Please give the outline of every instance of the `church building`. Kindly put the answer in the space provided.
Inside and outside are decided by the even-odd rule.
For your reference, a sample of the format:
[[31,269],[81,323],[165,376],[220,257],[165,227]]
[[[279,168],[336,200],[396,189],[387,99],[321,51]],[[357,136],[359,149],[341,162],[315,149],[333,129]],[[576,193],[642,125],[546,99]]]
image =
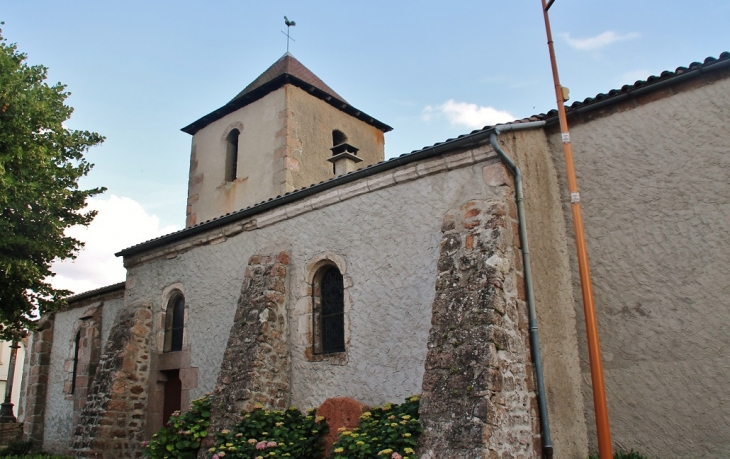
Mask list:
[[[141,458],[141,443],[158,430],[173,411],[188,408],[190,399],[212,392],[214,427],[226,428],[240,411],[254,407],[311,409],[334,397],[349,397],[372,407],[420,393],[420,458],[586,458],[596,442],[585,328],[561,138],[556,111],[482,129],[385,161],[384,136],[392,127],[355,108],[288,52],[226,104],[182,129],[192,136],[185,229],[119,251],[128,273],[125,282],[73,296],[66,308],[46,317],[29,339],[19,417],[24,423],[24,436],[46,451],[98,458]],[[567,110],[584,215],[605,372],[609,414],[615,449],[637,449],[652,457],[730,457],[727,402],[730,398],[730,288],[730,53],[725,53],[573,104]]]

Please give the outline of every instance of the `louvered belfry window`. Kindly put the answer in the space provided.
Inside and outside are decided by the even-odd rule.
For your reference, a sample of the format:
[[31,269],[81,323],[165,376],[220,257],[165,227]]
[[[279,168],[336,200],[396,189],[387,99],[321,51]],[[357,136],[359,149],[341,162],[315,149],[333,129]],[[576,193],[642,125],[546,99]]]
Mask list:
[[314,353],[319,354],[327,354],[345,351],[344,320],[344,287],[343,276],[336,267],[328,266],[321,269],[315,279],[315,284],[312,289],[314,310],[313,318],[314,338]]
[[164,352],[173,352],[182,350],[183,343],[184,321],[185,300],[183,296],[178,294],[173,297],[169,302],[165,319],[165,327]]

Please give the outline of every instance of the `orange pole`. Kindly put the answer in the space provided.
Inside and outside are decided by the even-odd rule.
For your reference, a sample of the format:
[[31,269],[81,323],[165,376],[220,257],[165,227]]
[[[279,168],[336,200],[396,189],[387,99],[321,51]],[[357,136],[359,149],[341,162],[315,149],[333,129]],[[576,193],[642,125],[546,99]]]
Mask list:
[[542,3],[558,109],[562,141],[566,166],[566,172],[571,201],[580,279],[585,316],[594,405],[600,459],[612,459],[613,455],[605,388],[604,377],[597,323],[585,237],[580,203],[580,199],[574,167],[567,119],[565,111],[563,93],[559,78],[548,14],[548,7],[545,0]]

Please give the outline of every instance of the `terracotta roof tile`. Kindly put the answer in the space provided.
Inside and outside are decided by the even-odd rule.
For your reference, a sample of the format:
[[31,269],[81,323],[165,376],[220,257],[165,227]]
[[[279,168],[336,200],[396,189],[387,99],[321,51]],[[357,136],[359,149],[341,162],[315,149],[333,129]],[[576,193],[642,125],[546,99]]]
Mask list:
[[209,124],[261,98],[286,84],[291,84],[299,87],[336,108],[352,116],[385,132],[392,130],[390,126],[349,105],[345,100],[289,53],[286,53],[230,101],[223,106],[183,128],[182,131],[192,135]]
[[287,52],[251,83],[231,100],[234,101],[249,93],[280,76],[284,74],[293,76],[346,103],[346,101],[292,55]]

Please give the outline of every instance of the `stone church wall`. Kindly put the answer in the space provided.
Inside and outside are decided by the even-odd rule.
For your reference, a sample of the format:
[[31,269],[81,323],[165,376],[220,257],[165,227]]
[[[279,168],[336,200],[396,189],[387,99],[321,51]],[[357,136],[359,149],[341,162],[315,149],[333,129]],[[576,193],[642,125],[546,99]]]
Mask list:
[[583,377],[580,366],[578,342],[585,339],[584,335],[578,335],[576,311],[567,305],[575,304],[569,256],[575,251],[572,240],[567,240],[566,223],[561,202],[564,198],[565,190],[561,190],[556,167],[543,129],[505,133],[499,136],[501,146],[519,166],[523,175],[524,202],[535,297],[535,306],[538,322],[551,432],[555,458],[585,459],[589,454],[583,397]]
[[526,300],[521,264],[515,261],[521,257],[519,239],[514,228],[518,223],[513,201],[512,184],[503,165],[495,163],[485,175],[492,176],[499,174],[505,179],[500,185],[505,199],[468,201],[444,216],[431,329],[429,336],[420,412],[424,433],[419,442],[422,458],[522,457],[526,458],[541,457],[539,422],[530,354]]
[[291,179],[287,191],[292,191],[322,181],[331,179],[334,175],[331,163],[326,160],[332,156],[333,139],[332,132],[336,129],[347,135],[347,143],[359,149],[357,156],[363,160],[357,167],[374,164],[384,159],[384,133],[377,128],[344,113],[326,102],[313,97],[305,91],[293,85],[286,86],[288,106],[287,117],[288,134],[295,140],[294,145],[289,146],[290,159],[295,162],[290,172]]
[[109,459],[142,457],[141,444],[145,437],[145,425],[148,394],[150,353],[149,352],[152,328],[151,304],[133,303],[121,310],[104,347],[95,377],[89,391],[89,395],[79,417],[78,423],[74,428],[71,451],[75,458]]
[[216,431],[232,426],[241,420],[241,411],[252,411],[257,405],[270,409],[284,410],[289,407],[290,381],[290,357],[287,342],[287,270],[290,258],[286,252],[275,253],[254,255],[249,259],[234,320],[215,389],[211,399],[211,430]]
[[[47,395],[41,403],[45,405],[42,420],[38,419],[38,423],[43,426],[43,446],[46,451],[65,453],[69,447],[73,429],[74,407],[74,398],[68,394],[68,385],[70,381],[72,369],[69,365],[69,357],[73,354],[75,335],[74,331],[80,322],[81,316],[91,308],[101,306],[101,316],[100,351],[105,344],[112,325],[124,301],[123,297],[105,299],[103,302],[86,302],[67,310],[57,312],[52,318],[53,326],[53,340],[48,343],[49,355],[47,386]],[[28,372],[33,376],[33,369]]]
[[73,399],[67,398],[64,389],[65,384],[68,379],[68,371],[65,367],[66,362],[73,348],[75,335],[73,331],[75,324],[84,311],[84,307],[56,313],[54,323],[54,340],[52,348],[48,388],[48,395],[46,401],[45,425],[43,445],[45,450],[52,451],[65,452],[69,446],[69,441],[71,437],[73,428]]
[[[257,217],[255,221],[243,222],[146,254],[127,259],[129,301],[153,301],[158,309],[162,300],[161,292],[166,286],[178,283],[184,285],[187,308],[187,327],[192,366],[199,368],[198,388],[190,393],[193,398],[214,389],[248,261],[256,253],[287,250],[291,255],[289,281],[292,404],[302,408],[316,407],[330,397],[347,396],[371,405],[392,401],[420,392],[436,275],[441,218],[445,212],[465,201],[465,196],[487,199],[496,196],[496,192],[484,182],[481,163],[474,164],[472,151],[410,165],[363,181],[340,187],[283,208],[278,208]],[[307,353],[311,317],[308,312],[311,299],[308,293],[309,269],[322,259],[329,259],[340,265],[345,278],[348,349],[344,358],[311,361]],[[476,153],[481,161],[490,157],[482,150]]]
[[[572,118],[571,134],[585,223],[607,387],[608,407],[614,444],[627,449],[634,447],[653,457],[730,457],[730,444],[725,400],[730,399],[730,367],[727,363],[730,335],[727,331],[729,295],[728,284],[730,208],[730,79],[716,71],[624,102],[603,111],[586,113],[579,119]],[[586,406],[588,426],[594,431],[582,305],[578,288],[577,263],[572,260]],[[553,133],[550,139],[563,190],[567,189],[559,134]],[[566,226],[572,235],[572,219],[564,191]]]
[[[188,218],[187,227],[257,203],[283,192],[275,184],[272,178],[281,168],[281,158],[277,161],[273,153],[285,139],[276,135],[285,125],[286,109],[285,88],[280,88],[261,99],[214,122],[197,132],[192,139],[188,203]],[[237,180],[230,182],[225,181],[226,136],[234,128],[240,130]],[[261,152],[272,152],[265,155]]]

